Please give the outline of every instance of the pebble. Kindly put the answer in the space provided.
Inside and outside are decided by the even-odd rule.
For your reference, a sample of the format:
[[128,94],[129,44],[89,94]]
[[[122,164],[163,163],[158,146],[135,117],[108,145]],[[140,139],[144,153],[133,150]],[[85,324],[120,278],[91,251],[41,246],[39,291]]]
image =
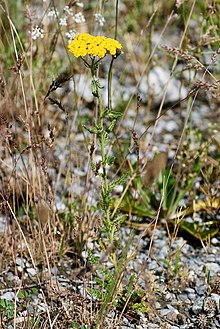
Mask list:
[[161,310],[160,311],[160,315],[163,317],[167,315],[169,312],[170,314],[170,310],[168,309],[163,309]]
[[208,270],[212,273],[209,273],[212,275],[218,273],[220,273],[220,267],[217,263],[211,262],[213,263],[207,263],[207,265],[206,265]]
[[1,298],[2,299],[9,301],[10,301],[14,300],[15,296],[15,293],[11,291],[12,292],[7,292],[2,295]]
[[18,257],[17,257],[15,261],[17,263],[15,264],[21,267],[24,267],[26,262],[25,260]]
[[201,298],[197,298],[194,302],[193,307],[192,305],[192,310],[194,314],[197,314],[202,311],[203,305],[203,299]]
[[32,276],[35,276],[36,274],[36,270],[33,268],[27,268],[27,272]]

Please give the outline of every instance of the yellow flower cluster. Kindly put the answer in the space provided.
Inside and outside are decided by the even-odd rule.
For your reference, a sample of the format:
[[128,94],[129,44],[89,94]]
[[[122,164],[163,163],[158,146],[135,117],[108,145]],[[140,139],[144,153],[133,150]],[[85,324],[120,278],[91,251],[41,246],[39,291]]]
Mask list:
[[78,34],[68,46],[69,51],[74,54],[75,57],[84,56],[88,55],[87,54],[95,56],[102,58],[108,53],[112,55],[116,55],[117,50],[121,49],[122,45],[117,41],[113,39],[105,37],[106,36],[93,36],[87,33],[80,33],[82,34]]

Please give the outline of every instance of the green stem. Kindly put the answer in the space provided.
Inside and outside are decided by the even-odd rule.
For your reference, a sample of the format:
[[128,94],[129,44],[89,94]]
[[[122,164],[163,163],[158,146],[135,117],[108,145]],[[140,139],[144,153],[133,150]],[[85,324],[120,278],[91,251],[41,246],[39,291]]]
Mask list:
[[[94,74],[94,70],[93,65],[91,65],[91,69],[92,77],[93,81],[96,86],[97,91],[98,107],[98,125],[100,128],[100,135],[99,137],[101,149],[102,169],[102,183],[101,181],[102,187],[102,192],[103,196],[105,196],[107,192],[108,194],[109,186],[107,177],[106,164],[105,143],[105,141],[106,137],[104,127],[103,116],[103,112],[101,96],[99,91],[99,87],[97,84],[96,76]],[[110,207],[111,206],[107,203],[104,207],[105,214],[106,218],[106,225],[109,236],[110,242],[113,243],[113,238],[114,232],[112,228],[111,230],[111,220],[109,211]]]

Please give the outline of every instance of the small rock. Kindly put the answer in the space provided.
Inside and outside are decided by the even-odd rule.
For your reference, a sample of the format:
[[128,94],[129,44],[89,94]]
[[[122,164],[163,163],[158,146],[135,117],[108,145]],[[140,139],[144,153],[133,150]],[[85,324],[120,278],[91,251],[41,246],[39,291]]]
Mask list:
[[161,311],[160,309],[160,314],[162,317],[167,316],[168,313],[170,313],[170,310],[168,309],[162,309]]
[[27,271],[31,276],[35,276],[36,274],[36,270],[33,268],[28,268]]
[[13,273],[12,272],[8,272],[7,277],[7,278],[9,281],[13,281],[15,277]]
[[161,307],[161,304],[158,302],[155,303],[155,308],[158,309],[162,308]]
[[171,311],[168,313],[166,318],[170,321],[175,322],[173,323],[178,323],[178,319],[177,315],[178,315],[175,311]]
[[194,293],[190,293],[189,295],[188,293],[188,298],[193,301],[194,300],[196,299],[196,294]]
[[160,327],[156,324],[151,324],[153,323],[149,324],[147,325],[149,326],[144,326],[143,329],[160,329]]
[[2,299],[9,301],[10,301],[14,300],[15,296],[15,293],[11,291],[12,292],[7,292],[2,295],[1,298]]
[[219,294],[211,293],[210,297],[214,300],[215,300],[218,310],[220,310],[220,295]]
[[24,267],[25,265],[26,260],[25,262],[25,260],[18,257],[17,257],[15,262],[17,263],[15,264],[21,267]]
[[186,324],[187,320],[187,318],[185,314],[180,313],[176,315],[178,316],[177,317],[180,324]]
[[215,274],[220,272],[220,266],[216,263],[207,263],[206,265],[207,269],[212,273],[210,274]]
[[201,298],[197,298],[194,302],[193,307],[192,305],[192,310],[194,314],[197,314],[202,311],[203,305],[203,299]]
[[195,290],[191,288],[188,288],[188,287],[184,290],[188,293],[195,293]]
[[166,123],[166,127],[165,127],[167,131],[172,132],[176,130],[178,130],[178,126],[176,122],[174,121],[170,121]]

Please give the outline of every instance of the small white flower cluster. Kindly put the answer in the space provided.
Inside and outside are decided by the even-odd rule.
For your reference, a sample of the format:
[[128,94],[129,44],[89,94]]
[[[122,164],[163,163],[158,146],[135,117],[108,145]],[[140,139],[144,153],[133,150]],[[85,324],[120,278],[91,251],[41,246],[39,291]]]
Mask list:
[[48,17],[55,18],[58,16],[59,16],[59,12],[53,7],[48,11],[47,15]]
[[85,18],[83,14],[80,12],[79,12],[73,16],[73,18],[74,22],[78,24],[83,23],[85,22]]
[[73,11],[72,8],[70,8],[67,4],[63,9],[63,10],[67,15],[72,16],[73,15]]
[[[63,9],[63,15],[61,15],[59,11],[54,7],[49,8],[47,12],[47,17],[54,20],[54,19],[58,18],[60,26],[68,26],[68,17],[72,17],[70,18],[77,24],[83,23],[85,22],[85,18],[82,12],[77,12],[79,13],[74,14],[73,10],[70,6],[66,5],[65,5]],[[30,33],[33,40],[40,39],[44,37],[44,30],[37,25],[31,29],[33,30],[28,33]],[[77,31],[71,30],[65,33],[65,34],[67,38],[71,41],[73,40],[76,34],[76,32]],[[84,4],[80,1],[76,1],[75,4],[79,7],[83,8]],[[99,20],[101,27],[103,24],[101,23],[102,19],[97,16],[95,20]]]
[[32,39],[35,40],[41,38],[41,40],[44,36],[44,32],[43,29],[36,25],[37,26],[33,27],[31,33],[30,31]]
[[60,18],[59,23],[61,26],[67,26],[67,16],[64,16]]
[[183,3],[184,5],[184,2],[188,1],[186,0],[177,0],[176,3],[176,7],[179,8],[180,8]]
[[73,40],[77,33],[75,33],[77,32],[73,30],[69,30],[69,31],[65,33],[65,35],[69,40],[71,42]]
[[103,26],[105,22],[105,18],[100,14],[102,13],[96,13],[94,14],[96,22],[101,26]]
[[[72,17],[74,22],[78,24],[83,23],[85,22],[85,18],[81,11],[79,12],[74,15],[73,10],[72,8],[67,5],[65,5],[63,9],[64,15],[59,17],[59,23],[61,26],[65,26],[69,25],[67,23],[68,16],[70,16]],[[55,18],[60,15],[59,14],[59,13],[53,6],[48,12],[47,16],[51,18]],[[79,2],[76,3],[79,7],[83,7],[83,3]]]

